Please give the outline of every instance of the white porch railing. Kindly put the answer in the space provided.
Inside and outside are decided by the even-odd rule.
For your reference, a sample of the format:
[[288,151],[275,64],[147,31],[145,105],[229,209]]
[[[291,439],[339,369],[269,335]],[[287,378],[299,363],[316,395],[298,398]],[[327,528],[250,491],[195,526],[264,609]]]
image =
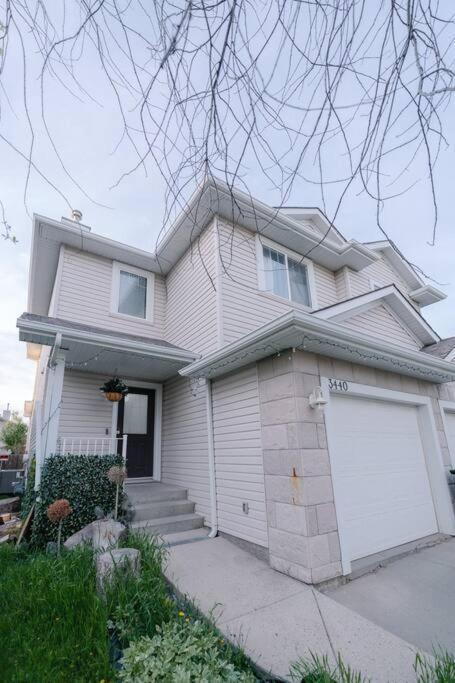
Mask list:
[[112,454],[121,452],[124,460],[126,462],[127,435],[119,438],[113,437],[87,436],[82,437],[78,436],[58,436],[55,453],[59,455],[95,455]]

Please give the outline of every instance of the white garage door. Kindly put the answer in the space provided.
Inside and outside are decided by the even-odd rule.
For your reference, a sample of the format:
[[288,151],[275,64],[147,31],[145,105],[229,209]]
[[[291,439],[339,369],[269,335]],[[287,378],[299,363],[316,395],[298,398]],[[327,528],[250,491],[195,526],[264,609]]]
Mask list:
[[455,466],[455,413],[446,411],[445,414],[445,424],[448,443],[452,466]]
[[392,402],[353,398],[332,394],[331,405],[333,419],[330,429],[330,446],[335,480],[337,508],[340,508],[343,538],[353,560],[432,534],[438,530],[420,434],[417,408]]

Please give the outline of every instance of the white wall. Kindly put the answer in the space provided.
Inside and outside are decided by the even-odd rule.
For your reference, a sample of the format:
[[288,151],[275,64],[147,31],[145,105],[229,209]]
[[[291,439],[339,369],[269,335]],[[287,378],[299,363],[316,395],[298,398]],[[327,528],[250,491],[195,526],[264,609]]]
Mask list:
[[345,326],[374,337],[397,345],[416,350],[421,348],[421,345],[413,336],[386,307],[382,305],[378,305],[339,323]]
[[[213,382],[212,391],[216,480],[218,512],[218,525],[220,530],[262,546],[268,546],[268,536],[265,503],[265,495],[257,371],[254,365]],[[249,507],[249,513],[245,514],[241,508],[245,501]]]
[[189,379],[179,377],[166,382],[163,387],[162,450],[162,481],[187,488],[189,499],[196,503],[196,512],[204,516],[206,525],[210,525],[210,499],[208,457],[208,443],[205,386],[191,387]]
[[82,372],[69,371],[66,368],[64,378],[58,435],[63,438],[72,439],[85,439],[92,437],[109,439],[116,436],[111,434],[113,404],[106,400],[99,388],[107,378]]
[[163,338],[166,299],[164,278],[159,275],[155,274],[154,294],[154,311],[153,322],[138,319],[124,318],[110,314],[111,289],[112,277],[112,261],[90,254],[65,247],[63,251],[63,260],[59,293],[54,304],[55,316],[64,319],[111,330],[153,338]]
[[215,349],[218,345],[218,330],[215,262],[216,252],[213,223],[201,235],[173,268],[166,278],[167,298],[166,325],[166,340],[180,347],[203,354]]
[[[394,269],[391,264],[382,256],[380,260],[368,266],[359,272],[355,272],[349,269],[350,290],[353,297],[366,292],[371,291],[370,279],[382,287],[390,284],[395,284],[404,295],[408,295],[410,291],[410,287]],[[415,302],[411,302],[416,307]]]

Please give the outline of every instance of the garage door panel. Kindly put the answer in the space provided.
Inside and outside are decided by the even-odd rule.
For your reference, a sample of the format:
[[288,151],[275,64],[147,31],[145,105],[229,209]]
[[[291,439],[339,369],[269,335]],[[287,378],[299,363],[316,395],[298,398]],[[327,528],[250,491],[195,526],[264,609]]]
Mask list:
[[333,395],[331,399],[332,422],[330,436],[330,453],[335,481],[337,505],[341,512],[343,529],[350,551],[351,559],[357,559],[437,532],[437,525],[421,439],[417,407],[397,403]]
[[[432,506],[424,505],[405,509],[401,507],[399,518],[396,510],[392,510],[380,516],[374,514],[370,516],[364,516],[362,520],[357,517],[350,522],[350,526],[352,534],[350,544],[351,560],[359,559],[386,549],[410,542],[417,538],[427,536],[436,532],[431,521],[432,513]],[[390,545],[390,535],[389,530],[392,525],[394,529],[393,545]],[[365,538],[364,530],[365,524],[369,524],[369,536]],[[419,537],[415,535],[414,529],[417,524],[419,528]]]

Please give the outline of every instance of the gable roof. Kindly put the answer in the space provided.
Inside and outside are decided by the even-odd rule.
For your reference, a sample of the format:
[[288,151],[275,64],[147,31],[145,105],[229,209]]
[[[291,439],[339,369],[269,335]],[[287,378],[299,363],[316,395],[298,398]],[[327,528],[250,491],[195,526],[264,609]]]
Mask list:
[[218,216],[276,241],[294,251],[301,253],[311,252],[311,259],[333,270],[348,266],[354,270],[359,270],[378,260],[378,256],[366,246],[354,240],[346,240],[337,232],[319,209],[306,209],[306,218],[315,222],[327,236],[321,241],[321,233],[280,210],[267,205],[217,179],[211,178],[198,187],[173,224],[160,240],[154,253],[126,245],[106,237],[91,232],[90,228],[74,221],[66,219],[58,221],[34,214],[29,280],[28,310],[33,313],[47,315],[59,257],[60,245],[65,245],[153,272],[167,274],[214,217]]
[[392,284],[357,296],[339,303],[315,311],[311,314],[322,319],[340,322],[356,315],[382,302],[386,303],[398,317],[401,323],[412,332],[415,337],[421,342],[422,346],[432,344],[441,340],[440,338],[423,317],[409,302],[396,286]]
[[455,337],[448,337],[434,344],[428,345],[421,350],[431,355],[448,360],[452,360],[455,359]]
[[386,240],[370,242],[363,243],[373,251],[382,254],[389,262],[393,268],[402,278],[407,284],[411,290],[409,296],[422,306],[429,305],[445,299],[447,295],[432,285],[427,285],[414,269],[400,254],[390,241]]

